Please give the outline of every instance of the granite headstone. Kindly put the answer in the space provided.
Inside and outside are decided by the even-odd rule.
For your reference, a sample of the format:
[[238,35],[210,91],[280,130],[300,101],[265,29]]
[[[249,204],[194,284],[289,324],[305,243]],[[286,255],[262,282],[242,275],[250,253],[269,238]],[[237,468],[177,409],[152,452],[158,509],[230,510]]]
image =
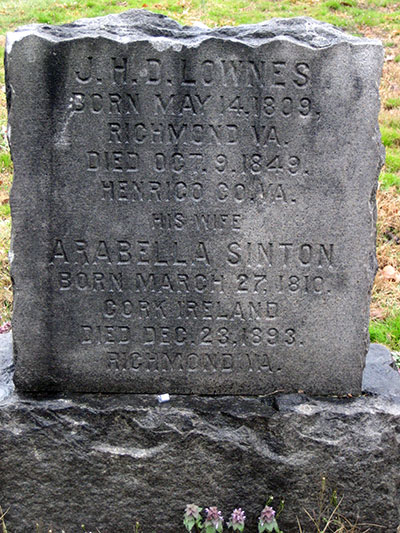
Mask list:
[[305,18],[274,20],[256,25],[210,29],[182,26],[163,16],[134,9],[123,14],[84,20],[62,26],[30,25],[8,34],[6,48],[6,81],[9,115],[9,134],[15,171],[11,200],[13,222],[11,263],[15,302],[13,330],[17,388],[28,391],[153,392],[216,394],[262,394],[302,390],[314,394],[359,393],[368,345],[369,296],[375,273],[375,193],[383,156],[377,121],[379,106],[378,88],[384,51],[378,41],[349,36],[331,26]]

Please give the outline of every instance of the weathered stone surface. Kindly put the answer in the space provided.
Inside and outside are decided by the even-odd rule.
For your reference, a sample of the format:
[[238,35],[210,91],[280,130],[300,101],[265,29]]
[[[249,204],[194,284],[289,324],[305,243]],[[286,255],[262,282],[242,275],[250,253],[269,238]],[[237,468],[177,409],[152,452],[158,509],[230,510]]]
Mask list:
[[[139,520],[145,533],[176,533],[183,530],[181,517],[185,504],[193,501],[203,505],[217,504],[227,516],[235,506],[243,506],[249,518],[249,531],[255,531],[254,524],[267,496],[284,497],[286,505],[280,522],[285,532],[296,532],[296,514],[300,517],[305,531],[309,531],[303,509],[315,510],[321,477],[326,475],[330,489],[337,489],[339,496],[344,496],[341,507],[342,513],[352,519],[381,525],[384,529],[370,528],[371,532],[395,533],[399,523],[400,405],[400,375],[392,368],[388,380],[397,380],[397,397],[390,400],[383,395],[387,387],[383,380],[378,395],[343,399],[318,399],[299,394],[257,397],[228,397],[172,396],[169,403],[159,405],[155,395],[107,395],[31,396],[14,393],[0,404],[0,503],[7,512],[9,532],[30,533],[36,520],[58,532],[76,533],[84,523],[87,531],[95,531],[97,526],[102,533],[125,533],[132,531],[135,520]],[[383,348],[373,345],[369,353],[366,372],[379,358]],[[376,387],[377,379],[367,380],[364,388]],[[383,363],[380,370],[387,375]]]
[[15,177],[11,200],[13,220],[12,261],[15,301],[13,324],[16,360],[16,383],[20,390],[41,391],[238,394],[305,391],[312,394],[359,393],[368,340],[369,295],[375,272],[375,189],[383,155],[376,121],[379,108],[378,87],[383,54],[380,42],[352,37],[326,24],[307,19],[275,20],[252,26],[213,29],[183,28],[165,17],[140,11],[55,27],[37,25],[24,27],[8,36],[6,61],[10,135]]
[[0,401],[7,397],[12,393],[14,385],[12,380],[14,369],[13,359],[12,354],[12,335],[11,331],[0,336]]
[[367,356],[367,360],[363,375],[362,387],[363,391],[385,397],[389,399],[397,399],[400,395],[398,371],[393,373],[397,368],[389,351],[384,346],[375,344],[371,346]]

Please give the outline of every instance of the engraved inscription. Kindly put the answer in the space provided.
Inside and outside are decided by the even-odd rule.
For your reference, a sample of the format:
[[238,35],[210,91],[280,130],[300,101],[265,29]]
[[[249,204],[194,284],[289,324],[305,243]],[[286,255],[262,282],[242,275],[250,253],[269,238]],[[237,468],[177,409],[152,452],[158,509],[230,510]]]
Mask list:
[[[211,246],[204,241],[192,242],[190,246],[174,240],[168,250],[163,247],[163,243],[157,240],[151,241],[144,238],[139,240],[131,240],[123,239],[111,241],[101,240],[94,240],[90,242],[84,239],[59,239],[55,241],[49,264],[59,267],[63,265],[79,266],[112,265],[124,266],[128,265],[162,267],[170,266],[177,267],[203,264],[209,266],[218,262],[221,265],[258,267],[263,266],[271,267],[306,266],[333,269],[335,261],[335,247],[333,243],[258,242],[234,241],[220,244],[219,250],[223,255],[217,259]],[[154,278],[158,274],[151,274]]]
[[[185,59],[181,59],[174,73],[174,77],[178,85],[185,87],[212,87],[217,86],[247,88],[255,87],[270,88],[294,87],[303,89],[309,85],[311,77],[311,70],[308,62],[296,60],[289,61],[283,60],[252,60],[231,58],[210,58],[204,59],[194,65]],[[121,86],[142,84],[147,85],[166,85],[171,77],[168,64],[160,59],[152,57],[143,58],[137,55],[124,57],[110,57],[109,68],[105,73],[112,85]],[[87,85],[99,79],[99,60],[88,55],[84,65],[77,65],[75,69],[75,81],[81,85]],[[140,78],[133,74],[140,71]]]
[[[312,92],[312,72],[309,62],[301,59],[221,57],[203,58],[195,61],[179,58],[174,71],[161,57],[112,55],[105,63],[92,54],[75,67],[68,105],[72,125],[78,128],[83,120],[89,120],[97,134],[84,143],[78,159],[94,204],[110,218],[110,232],[62,234],[54,240],[48,262],[54,288],[64,298],[80,293],[93,301],[93,316],[77,324],[80,345],[87,350],[99,349],[106,369],[113,377],[173,373],[191,374],[244,372],[274,375],[282,370],[282,352],[288,357],[303,346],[302,333],[293,323],[291,304],[298,295],[307,301],[328,298],[336,283],[340,252],[333,240],[299,238],[292,225],[288,231],[268,222],[283,213],[293,218],[312,179],[307,155],[287,125],[304,127],[321,117]],[[116,216],[116,230],[111,222]]]
[[177,352],[152,352],[146,351],[136,352],[108,351],[108,370],[113,373],[152,374],[160,374],[173,371],[184,374],[191,373],[226,373],[237,372],[274,373],[282,371],[280,365],[274,361],[273,356],[267,353],[248,352],[237,355],[225,352],[191,352],[187,353]]

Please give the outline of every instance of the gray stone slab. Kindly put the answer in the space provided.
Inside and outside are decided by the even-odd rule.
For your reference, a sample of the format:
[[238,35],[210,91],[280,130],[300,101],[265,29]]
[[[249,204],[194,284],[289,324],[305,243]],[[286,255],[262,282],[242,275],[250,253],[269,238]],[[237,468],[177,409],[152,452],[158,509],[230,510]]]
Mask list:
[[12,251],[15,309],[13,320],[17,387],[29,391],[244,394],[305,391],[314,394],[359,394],[367,349],[369,296],[375,272],[375,192],[383,155],[377,122],[379,107],[378,88],[384,50],[378,41],[352,37],[324,23],[305,18],[269,21],[258,25],[211,29],[183,27],[165,17],[138,10],[58,27],[31,25],[7,35],[6,58],[9,134],[15,171],[11,202],[13,220]]
[[[141,523],[143,533],[175,533],[183,530],[181,519],[185,504],[195,502],[203,506],[218,505],[226,518],[236,505],[244,508],[248,517],[248,531],[255,531],[257,519],[267,497],[285,498],[285,508],[279,523],[285,532],[298,532],[296,517],[300,518],[304,531],[313,531],[303,510],[316,511],[322,475],[327,478],[328,495],[335,489],[343,500],[339,512],[354,522],[380,525],[369,528],[371,532],[395,533],[400,522],[399,501],[400,427],[399,374],[379,360],[379,352],[388,352],[384,347],[374,347],[370,350],[364,376],[375,366],[390,381],[397,379],[397,399],[381,396],[386,386],[383,379],[378,393],[357,398],[316,398],[300,394],[252,397],[172,395],[170,402],[158,404],[156,395],[32,395],[13,393],[0,403],[0,502],[3,510],[7,509],[6,522],[9,532],[30,533],[38,523],[55,531],[81,532],[83,523],[87,531],[100,531],[104,533],[126,533],[133,530],[136,519]],[[0,346],[7,343],[6,352],[10,354],[10,337],[0,336]]]
[[389,350],[382,345],[372,344],[367,355],[366,364],[363,375],[362,387],[363,391],[389,398],[396,398],[400,396],[400,371],[396,366]]
[[13,355],[12,338],[12,331],[4,334],[0,334],[0,401],[7,397],[13,392],[14,386],[12,378],[14,371]]

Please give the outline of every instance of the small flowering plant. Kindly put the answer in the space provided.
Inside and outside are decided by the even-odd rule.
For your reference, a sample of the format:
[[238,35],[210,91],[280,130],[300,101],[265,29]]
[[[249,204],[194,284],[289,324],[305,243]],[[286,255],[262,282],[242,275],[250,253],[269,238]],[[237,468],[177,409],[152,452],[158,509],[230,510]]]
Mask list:
[[227,524],[228,528],[232,528],[234,532],[235,531],[239,531],[241,533],[244,531],[244,526],[246,517],[244,512],[241,508],[237,508],[232,512],[230,520]]
[[275,515],[276,514],[274,509],[267,504],[271,503],[268,501],[264,508],[261,512],[258,523],[258,533],[264,533],[265,531],[270,532],[281,533],[281,532],[277,523]]
[[[224,526],[224,520],[221,512],[215,507],[206,508],[204,512],[204,523],[201,515],[202,509],[193,503],[186,506],[183,523],[186,529],[189,533],[193,532],[202,533],[222,533]],[[261,512],[258,522],[258,533],[283,533],[279,528],[275,511],[270,505],[272,496],[267,502],[264,508]],[[244,511],[240,508],[236,508],[232,513],[229,520],[225,525],[234,532],[244,533],[246,516]],[[279,515],[283,507],[283,500],[277,514]]]
[[205,533],[222,533],[223,529],[223,517],[220,511],[218,511],[217,507],[206,508],[206,518],[204,524],[205,529]]
[[183,521],[187,531],[191,532],[194,526],[196,526],[197,530],[200,531],[202,530],[201,514],[202,508],[201,508],[194,504],[187,504],[184,515],[184,519]]

